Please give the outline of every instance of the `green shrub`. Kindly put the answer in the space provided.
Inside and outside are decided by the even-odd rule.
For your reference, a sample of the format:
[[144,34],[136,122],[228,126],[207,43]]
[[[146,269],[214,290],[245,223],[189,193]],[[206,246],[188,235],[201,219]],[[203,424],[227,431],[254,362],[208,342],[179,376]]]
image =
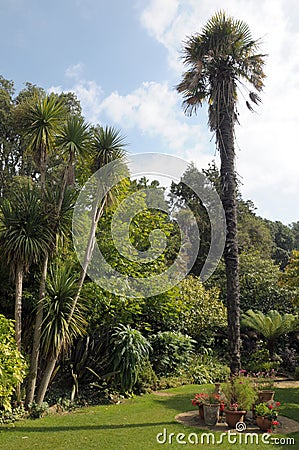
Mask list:
[[193,349],[194,340],[190,337],[179,332],[164,331],[156,334],[151,337],[150,340],[153,350],[152,354],[149,356],[154,370],[158,377],[167,376],[178,376],[189,369],[189,365],[191,360]]
[[157,376],[155,373],[149,360],[148,360],[143,363],[143,364],[138,373],[136,385],[135,383],[134,388],[134,393],[138,394],[150,392],[151,390],[156,389],[157,383]]
[[22,419],[26,416],[26,412],[23,406],[15,406],[17,407],[13,407],[10,411],[8,410],[0,410],[0,424],[9,424]]
[[208,351],[207,351],[200,354],[195,355],[192,362],[189,367],[189,372],[191,376],[192,382],[196,384],[205,384],[225,381],[229,378],[230,371],[229,367],[219,361],[219,359],[214,356]]
[[295,371],[295,379],[298,380],[299,380],[299,367],[297,367]]
[[17,347],[14,336],[14,330],[13,321],[7,319],[2,315],[0,313],[0,407],[6,411],[11,411],[11,398],[17,385],[23,381],[26,373],[26,363],[24,358],[18,350]]
[[46,402],[41,403],[40,405],[34,402],[28,405],[29,417],[32,419],[37,419],[43,416],[47,411],[49,407],[49,404]]
[[189,375],[183,375],[182,376],[176,377],[163,377],[159,378],[156,385],[157,389],[161,390],[179,387],[180,386],[190,384],[192,381]]
[[136,383],[138,378],[138,374],[144,362],[148,357],[151,346],[144,336],[137,330],[131,328],[131,327],[120,324],[119,326],[115,328],[110,341],[110,370],[113,372],[116,385],[124,392],[131,392],[133,387]]
[[248,361],[244,362],[244,366],[248,372],[269,372],[273,369],[277,370],[281,364],[277,361],[273,361],[271,360],[269,350],[265,348],[262,348],[252,353]]

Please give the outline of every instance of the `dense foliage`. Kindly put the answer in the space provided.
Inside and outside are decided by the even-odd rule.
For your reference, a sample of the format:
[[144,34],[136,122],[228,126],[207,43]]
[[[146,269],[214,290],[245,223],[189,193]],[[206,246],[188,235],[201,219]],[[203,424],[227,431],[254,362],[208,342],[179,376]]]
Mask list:
[[[77,195],[84,183],[95,171],[116,158],[122,158],[126,155],[125,139],[119,131],[109,126],[90,126],[82,115],[80,104],[73,93],[47,95],[43,89],[28,83],[22,91],[15,95],[13,82],[0,77],[0,312],[0,400],[2,409],[9,409],[12,397],[19,401],[26,399],[26,408],[31,408],[34,415],[42,414],[44,397],[52,403],[111,401],[118,393],[140,392],[187,383],[205,383],[225,380],[228,375],[226,300],[226,277],[223,260],[211,278],[202,285],[199,275],[210,245],[210,227],[207,213],[202,202],[184,183],[202,183],[198,169],[191,163],[179,183],[173,183],[169,194],[157,181],[127,179],[116,187],[98,208],[96,225],[88,231],[96,240],[107,260],[123,274],[138,277],[163,272],[175,259],[181,243],[176,217],[185,215],[186,206],[193,210],[201,235],[201,247],[190,275],[169,291],[155,296],[133,298],[107,292],[87,276],[86,266],[82,269],[77,259],[71,238],[72,215]],[[296,314],[298,305],[298,269],[299,229],[298,222],[289,226],[257,217],[252,201],[244,201],[239,190],[237,197],[240,273],[240,305],[243,313],[250,309],[266,314],[271,308],[281,315]],[[247,327],[243,332],[243,363],[256,367],[274,367],[294,373],[298,364],[298,342],[294,331],[284,329],[275,345],[275,360],[266,348],[269,343],[269,336]],[[111,227],[115,209],[128,194],[133,194],[134,201],[125,203],[119,214],[126,214],[137,205],[142,211],[135,215],[130,225],[129,240],[123,243],[128,250],[127,256],[146,250],[154,243],[152,231],[158,228],[166,235],[166,249],[156,260],[141,264],[119,253],[114,246]],[[220,176],[216,163],[201,171],[219,192]],[[147,195],[154,198],[158,208],[146,208]],[[117,229],[121,237],[122,231],[120,223]]]

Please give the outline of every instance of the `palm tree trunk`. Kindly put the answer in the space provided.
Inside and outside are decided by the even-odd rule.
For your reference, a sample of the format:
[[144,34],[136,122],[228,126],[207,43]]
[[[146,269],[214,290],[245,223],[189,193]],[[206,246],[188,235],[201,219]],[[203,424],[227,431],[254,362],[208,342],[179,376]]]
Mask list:
[[42,192],[45,192],[46,184],[46,172],[47,160],[47,156],[46,149],[44,145],[42,145],[40,153],[40,183]]
[[60,348],[58,352],[58,353],[50,358],[47,363],[41,382],[38,389],[36,400],[37,404],[41,404],[44,400],[45,395],[51,380],[52,374],[55,368],[56,363],[60,350]]
[[18,350],[21,351],[21,345],[22,325],[22,297],[23,279],[23,275],[24,271],[22,263],[18,262],[16,269],[15,278],[15,337]]
[[[86,275],[88,266],[90,262],[92,255],[95,243],[95,237],[97,225],[100,218],[103,212],[107,199],[105,198],[102,203],[98,209],[99,193],[97,193],[92,214],[92,222],[90,230],[89,237],[87,245],[85,252],[84,262],[82,268],[80,279],[79,279],[77,292],[73,300],[72,306],[68,318],[68,324],[70,323],[80,296],[83,285]],[[56,363],[61,350],[62,345],[62,341],[61,336],[54,355],[48,362],[43,376],[38,390],[37,399],[37,403],[40,404],[44,401],[44,397],[47,391],[51,378],[53,372],[55,368]]]
[[[22,326],[22,297],[23,279],[23,275],[24,271],[22,263],[18,262],[17,264],[15,276],[15,338],[18,350],[21,352],[21,348]],[[17,399],[17,401],[21,401],[21,387],[20,383],[18,383],[15,390]]]
[[217,141],[219,146],[221,161],[221,168],[220,172],[221,176],[222,198],[223,207],[225,212],[227,229],[226,240],[224,255],[226,270],[227,300],[228,336],[230,359],[231,357],[230,368],[232,374],[237,374],[241,367],[240,362],[240,311],[239,288],[239,264],[237,234],[237,217],[236,194],[236,186],[234,140],[234,120],[233,95],[230,89],[229,83],[223,83],[224,87],[224,99],[221,103],[219,117],[219,128],[217,131]]
[[28,404],[33,402],[37,379],[39,358],[40,348],[41,332],[43,316],[43,300],[45,296],[45,289],[47,273],[48,261],[48,251],[44,257],[41,276],[39,292],[39,300],[37,306],[37,310],[35,322],[34,334],[33,341],[30,364],[30,369],[28,377],[26,397],[25,405],[28,406]]

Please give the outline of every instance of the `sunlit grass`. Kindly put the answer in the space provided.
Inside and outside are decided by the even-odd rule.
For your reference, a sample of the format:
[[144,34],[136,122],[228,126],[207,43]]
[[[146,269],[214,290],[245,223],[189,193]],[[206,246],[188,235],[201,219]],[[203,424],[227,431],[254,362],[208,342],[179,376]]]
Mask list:
[[[85,408],[69,414],[50,416],[37,420],[26,420],[18,423],[14,426],[0,426],[0,450],[29,449],[36,448],[40,450],[48,450],[121,449],[139,450],[163,448],[167,447],[173,449],[198,447],[206,449],[219,448],[231,450],[235,449],[240,450],[246,448],[251,450],[252,445],[221,443],[213,446],[206,444],[202,445],[180,444],[176,443],[176,436],[180,433],[185,433],[186,437],[190,433],[195,433],[199,436],[200,430],[184,426],[175,422],[174,417],[179,413],[193,409],[190,400],[194,394],[204,387],[190,385],[165,391],[170,396],[160,396],[152,394],[127,400],[118,405],[101,406]],[[276,389],[275,399],[282,401],[282,412],[288,417],[299,420],[299,389]],[[291,436],[295,438],[295,445],[275,445],[275,449],[298,448],[299,442],[299,432]],[[167,444],[158,444],[156,440],[157,433],[163,433],[164,427],[167,431]],[[269,445],[260,443],[257,447],[262,450],[269,449]],[[170,432],[175,435],[171,439],[171,445],[169,441]],[[218,440],[221,433],[217,433]]]

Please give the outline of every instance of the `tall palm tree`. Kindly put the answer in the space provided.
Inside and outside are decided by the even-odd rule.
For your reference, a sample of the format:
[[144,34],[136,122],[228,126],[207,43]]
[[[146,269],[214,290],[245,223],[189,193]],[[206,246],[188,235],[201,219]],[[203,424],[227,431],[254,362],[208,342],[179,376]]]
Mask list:
[[[29,149],[33,155],[34,160],[40,172],[40,184],[43,196],[45,199],[46,191],[46,181],[47,159],[49,154],[53,151],[55,143],[55,139],[66,113],[65,105],[62,100],[59,100],[55,94],[46,95],[40,94],[33,103],[28,103],[25,107],[24,119],[28,126],[26,133]],[[45,296],[45,286],[48,267],[49,254],[47,251],[44,255],[41,271],[41,276],[39,290],[39,298],[34,329],[33,346],[31,354],[30,372],[29,373],[27,387],[26,404],[33,401],[37,372],[39,353],[39,347],[43,314],[42,300]]]
[[52,234],[48,224],[47,216],[44,209],[43,203],[37,190],[28,186],[10,196],[12,198],[4,199],[0,206],[1,217],[0,228],[0,245],[7,262],[13,269],[15,273],[15,330],[17,346],[20,351],[21,349],[22,319],[22,289],[24,273],[28,270],[31,264],[40,262],[43,257],[47,253]]
[[[124,138],[120,134],[118,130],[112,127],[97,127],[94,132],[93,141],[93,150],[94,154],[92,166],[93,170],[97,171],[109,163],[115,160],[123,160],[126,154]],[[83,264],[80,277],[78,282],[76,294],[74,295],[72,305],[69,311],[68,319],[68,323],[71,323],[74,312],[75,313],[87,271],[88,266],[91,260],[93,250],[95,243],[95,236],[98,223],[103,213],[105,206],[114,199],[108,193],[100,203],[98,198],[94,198],[94,204],[92,212],[92,221],[90,230]],[[49,357],[45,371],[41,381],[37,399],[37,403],[42,403],[58,358],[62,345],[62,339],[57,345],[53,354]]]
[[[38,373],[42,328],[43,322],[44,300],[46,292],[45,282],[47,277],[48,261],[49,256],[53,253],[56,244],[60,241],[63,243],[67,238],[71,225],[73,209],[75,202],[75,194],[65,190],[63,197],[61,197],[61,190],[53,189],[46,189],[43,196],[43,200],[48,213],[48,225],[51,229],[52,233],[51,239],[47,253],[43,259],[42,270],[39,294],[39,300],[37,305],[34,330],[30,361],[30,368],[27,380],[26,398],[25,403],[28,407],[29,403],[33,402],[35,393]],[[58,201],[61,204],[58,206]]]
[[64,171],[61,189],[61,194],[58,205],[58,209],[60,209],[64,191],[67,185],[74,185],[75,179],[75,165],[78,158],[82,160],[84,158],[88,155],[88,150],[90,149],[91,137],[89,130],[89,124],[80,116],[70,115],[59,131],[56,140],[57,147],[62,153],[62,154],[67,156],[67,163]]
[[299,316],[287,313],[282,315],[277,310],[272,310],[265,314],[260,311],[247,310],[242,316],[241,325],[253,329],[263,336],[267,340],[267,344],[271,359],[273,360],[275,355],[274,356],[275,345],[278,338],[283,335],[291,332],[299,330]]
[[215,134],[217,148],[220,152],[221,164],[221,189],[222,201],[226,217],[227,231],[224,255],[226,267],[227,289],[228,339],[231,358],[230,368],[232,373],[236,373],[240,368],[240,321],[237,232],[235,156],[234,143],[234,127],[237,120],[237,100],[238,88],[245,88],[249,95],[246,104],[252,110],[251,102],[258,104],[260,100],[258,93],[263,89],[263,80],[265,76],[263,70],[264,56],[258,52],[258,41],[253,39],[249,28],[243,21],[233,19],[220,10],[207,23],[200,33],[189,37],[184,44],[183,53],[184,63],[188,67],[177,87],[178,92],[182,94],[186,114],[192,115],[204,102],[208,102],[209,127]]
[[62,120],[65,114],[65,105],[53,94],[47,96],[41,97],[32,105],[30,104],[26,112],[26,120],[29,124],[26,134],[29,140],[29,148],[33,154],[34,160],[40,172],[40,182],[43,191],[45,188],[46,178],[47,160],[48,154],[53,149],[55,137],[59,129]]
[[[77,282],[76,275],[72,274],[74,268],[58,262],[51,267],[47,281],[47,294],[43,301],[46,313],[43,321],[42,344],[42,353],[47,362],[56,356],[56,349],[69,346],[75,337],[85,335],[87,323],[83,316],[84,304],[77,304],[71,319],[72,320],[68,320],[73,303],[73,299],[77,290]],[[44,376],[37,392],[37,402],[40,403],[45,394],[47,386],[44,382],[46,378]]]

